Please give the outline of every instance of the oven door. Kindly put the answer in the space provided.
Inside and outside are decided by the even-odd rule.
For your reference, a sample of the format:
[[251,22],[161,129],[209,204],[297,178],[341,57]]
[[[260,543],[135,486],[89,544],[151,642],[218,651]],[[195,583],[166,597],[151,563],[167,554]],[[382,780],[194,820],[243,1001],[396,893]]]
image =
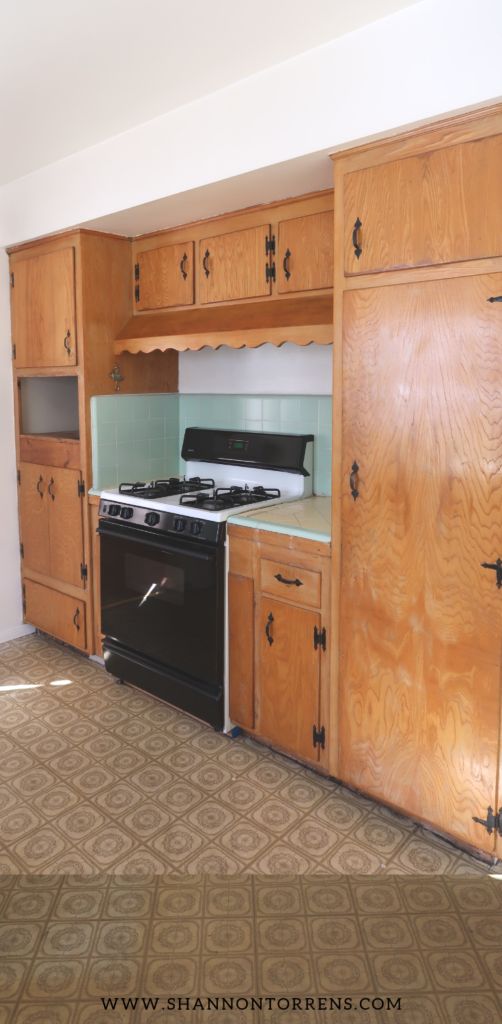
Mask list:
[[224,619],[224,545],[215,546],[182,540],[101,519],[98,531],[101,539],[101,581],[102,631],[106,637],[133,652],[209,686],[221,686],[223,679]]

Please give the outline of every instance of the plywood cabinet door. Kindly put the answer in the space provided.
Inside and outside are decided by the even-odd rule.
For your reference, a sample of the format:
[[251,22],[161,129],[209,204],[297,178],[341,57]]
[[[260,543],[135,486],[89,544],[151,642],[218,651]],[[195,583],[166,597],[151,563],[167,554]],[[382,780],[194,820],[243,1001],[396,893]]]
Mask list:
[[46,575],[50,575],[49,507],[48,502],[47,489],[51,471],[45,466],[26,463],[21,463],[19,474],[19,483],[18,492],[19,498],[20,536],[22,547],[23,566],[25,570],[30,570]]
[[284,293],[313,290],[333,287],[333,264],[334,230],[333,211],[331,210],[280,222],[278,232],[277,269],[278,291]]
[[319,759],[319,747],[313,746],[313,727],[319,727],[320,675],[320,649],[314,647],[314,628],[320,629],[320,614],[263,596],[260,601],[258,620],[259,638],[259,709],[257,729],[261,736],[278,748],[309,760]]
[[81,573],[81,566],[84,560],[83,540],[82,498],[79,494],[79,484],[81,480],[80,470],[50,468],[47,489],[47,500],[49,504],[49,524],[51,577],[76,586],[85,586]]
[[23,585],[25,612],[25,620],[29,623],[55,637],[80,649],[86,649],[86,626],[85,603],[32,580],[25,579]]
[[198,273],[199,277],[199,299],[201,303],[208,303],[243,299],[269,295],[271,291],[271,278],[267,271],[270,261],[266,245],[270,232],[269,224],[202,239],[199,243]]
[[415,266],[447,263],[502,255],[502,205],[500,201],[500,183],[502,179],[502,134],[348,173],[344,177],[345,272],[350,275]]
[[502,294],[502,273],[349,292],[344,297],[343,365],[344,369],[342,531],[340,776],[361,789],[427,821],[462,840],[492,853],[495,840],[472,817],[485,818],[488,806],[495,808],[501,709],[502,591],[497,585],[496,562],[502,555],[502,395],[502,304],[486,301]]
[[20,260],[12,264],[11,274],[12,341],[15,348],[15,367],[56,367],[76,365],[77,359],[76,320],[75,311],[75,259],[73,246],[57,251]]
[[228,580],[228,603],[229,663],[229,711],[231,720],[244,728],[253,729],[255,722],[254,655],[254,579],[230,573]]
[[135,268],[135,306],[137,310],[147,310],[192,304],[194,300],[194,243],[192,241],[185,243],[177,243],[138,253]]

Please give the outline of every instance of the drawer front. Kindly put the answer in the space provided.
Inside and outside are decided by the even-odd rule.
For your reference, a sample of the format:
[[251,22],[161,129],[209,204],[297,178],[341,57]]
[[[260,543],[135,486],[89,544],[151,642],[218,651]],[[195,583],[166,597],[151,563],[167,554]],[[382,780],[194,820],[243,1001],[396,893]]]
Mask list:
[[315,608],[319,608],[321,604],[321,573],[285,563],[278,562],[267,559],[261,559],[260,566],[260,583],[262,591],[300,605],[305,605]]
[[24,579],[25,620],[45,632],[80,649],[86,649],[86,611],[84,602],[28,579]]

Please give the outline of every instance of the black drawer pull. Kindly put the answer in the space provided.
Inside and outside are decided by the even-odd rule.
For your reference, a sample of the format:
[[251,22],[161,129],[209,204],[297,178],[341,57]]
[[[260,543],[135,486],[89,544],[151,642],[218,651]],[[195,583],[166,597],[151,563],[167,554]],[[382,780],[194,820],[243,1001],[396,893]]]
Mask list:
[[354,500],[355,501],[359,495],[358,485],[358,478],[359,466],[355,460],[352,465],[349,479],[349,483],[351,494]]
[[77,608],[73,617],[73,623],[78,632],[80,629],[79,619],[80,615],[80,610],[81,609]]
[[265,632],[268,643],[271,645],[273,644],[274,640],[271,634],[271,626],[274,620],[273,614],[270,612],[268,616],[267,621],[265,627]]
[[54,502],[55,498],[54,487],[55,482],[53,477],[52,476],[48,485],[48,493]]
[[208,262],[210,255],[210,253],[208,249],[206,249],[202,262],[203,267],[206,278],[209,277],[210,271],[209,267],[208,266]]
[[188,261],[188,258],[186,253],[185,253],[182,258],[179,265],[180,271],[182,276],[185,281],[187,277],[188,276],[187,272],[185,268]]
[[278,580],[279,582],[288,586],[294,586],[299,587],[303,585],[303,583],[299,578],[293,579],[289,579],[284,577],[281,573],[277,573],[274,578]]
[[291,252],[288,247],[285,253],[283,261],[283,269],[286,280],[288,280],[291,276],[291,272],[289,268],[289,261],[291,257]]
[[41,499],[43,499],[44,492],[42,486],[41,488],[41,484],[43,484],[43,477],[44,476],[40,475],[38,480],[36,486],[37,491]]
[[64,341],[64,347],[66,351],[69,356],[71,355],[71,346],[70,342],[71,334],[70,330],[68,329],[65,336]]
[[354,249],[354,253],[357,259],[359,259],[362,252],[361,238],[361,234],[362,222],[358,216],[354,224],[352,235],[352,244]]

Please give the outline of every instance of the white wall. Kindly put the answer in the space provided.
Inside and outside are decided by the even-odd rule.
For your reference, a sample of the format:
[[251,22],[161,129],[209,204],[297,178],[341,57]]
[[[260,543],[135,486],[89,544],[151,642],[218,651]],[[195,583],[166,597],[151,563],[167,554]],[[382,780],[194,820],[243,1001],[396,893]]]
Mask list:
[[499,46],[502,35],[502,5],[499,0],[425,0],[413,6],[217,92],[16,181],[0,189],[0,244],[17,242],[158,199],[200,187],[307,154],[329,150],[358,139],[501,96],[502,92],[502,63]]
[[332,346],[311,345],[304,347],[286,344],[279,348],[268,344],[256,349],[244,349],[234,350],[224,347],[217,350],[204,349],[200,351],[180,353],[179,368],[179,393],[256,394],[272,394],[329,395],[332,390]]
[[32,627],[22,625],[22,609],[18,526],[17,513],[17,491],[12,383],[8,261],[5,250],[0,250],[0,477],[2,484],[2,496],[0,530],[0,643],[32,631]]

